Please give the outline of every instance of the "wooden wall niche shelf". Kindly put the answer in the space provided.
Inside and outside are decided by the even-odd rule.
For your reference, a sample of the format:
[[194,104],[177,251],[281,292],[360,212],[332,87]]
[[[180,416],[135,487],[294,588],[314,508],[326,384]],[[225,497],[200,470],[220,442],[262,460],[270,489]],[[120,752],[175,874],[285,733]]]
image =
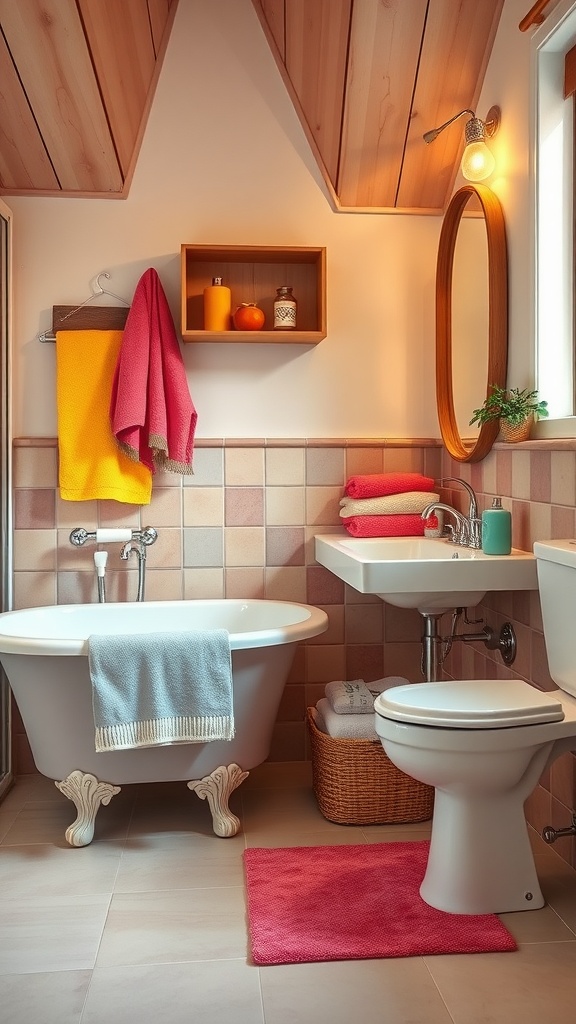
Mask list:
[[[314,345],[326,337],[325,247],[311,247],[210,246],[193,244],[182,244],[181,254],[182,339],[186,342],[236,342],[305,344]],[[231,290],[232,312],[242,303],[254,302],[263,310],[266,318],[264,328],[258,331],[238,331],[233,329],[222,332],[204,331],[203,302],[203,289],[212,283],[213,277],[220,277]],[[277,288],[283,285],[291,285],[298,304],[296,330],[273,330],[273,304]]]

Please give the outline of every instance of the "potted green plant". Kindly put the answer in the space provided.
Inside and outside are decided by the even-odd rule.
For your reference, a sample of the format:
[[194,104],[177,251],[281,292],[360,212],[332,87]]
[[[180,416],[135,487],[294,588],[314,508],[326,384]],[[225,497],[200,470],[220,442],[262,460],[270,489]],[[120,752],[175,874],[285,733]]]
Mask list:
[[500,431],[503,440],[513,442],[528,439],[533,419],[538,418],[544,418],[548,416],[547,401],[539,400],[537,390],[504,389],[492,384],[489,393],[482,406],[474,411],[469,425],[476,423],[481,424],[495,420],[500,420]]

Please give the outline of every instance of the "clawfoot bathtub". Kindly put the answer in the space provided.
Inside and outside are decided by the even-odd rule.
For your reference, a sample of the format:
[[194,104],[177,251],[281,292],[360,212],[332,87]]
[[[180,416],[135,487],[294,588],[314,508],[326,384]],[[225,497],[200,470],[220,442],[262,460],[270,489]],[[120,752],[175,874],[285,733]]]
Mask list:
[[[235,835],[241,824],[227,806],[231,792],[268,756],[275,719],[298,642],[325,632],[328,624],[326,613],[312,606],[287,602],[227,599],[111,604],[64,605],[34,608],[0,614],[0,658],[19,708],[37,769],[51,780],[76,805],[77,817],[65,834],[72,846],[85,846],[93,839],[95,818],[101,804],[107,805],[123,784],[186,780],[188,787],[209,803],[215,834],[225,837]],[[232,660],[235,735],[233,740],[176,744],[100,753],[95,751],[92,691],[87,655],[89,635],[141,633],[223,628],[229,631]]]

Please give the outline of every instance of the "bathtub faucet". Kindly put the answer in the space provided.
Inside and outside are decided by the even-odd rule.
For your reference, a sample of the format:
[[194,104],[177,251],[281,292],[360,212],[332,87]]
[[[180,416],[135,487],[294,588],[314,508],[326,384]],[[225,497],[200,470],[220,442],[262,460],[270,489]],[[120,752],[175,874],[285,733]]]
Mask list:
[[88,531],[82,527],[75,528],[70,534],[69,539],[74,546],[82,546],[88,541],[94,541],[98,543],[104,543],[136,541],[141,541],[145,546],[154,543],[157,538],[157,531],[149,526],[139,530],[134,530],[130,528],[99,528],[94,531]]
[[133,531],[138,535],[127,541],[123,546],[120,553],[121,560],[128,560],[133,551],[138,559],[138,582],[137,601],[141,603],[144,599],[145,583],[146,557],[146,547],[153,543],[157,538],[157,533],[152,527],[148,527],[141,531]]
[[[121,528],[100,529],[90,532],[81,527],[75,528],[71,533],[69,539],[73,545],[80,547],[90,540],[100,544],[104,543],[119,542],[124,543],[119,556],[123,560],[127,560],[133,550],[138,560],[138,584],[137,601],[144,601],[146,557],[146,548],[157,540],[158,535],[156,529],[150,526],[141,529]],[[105,602],[103,571],[98,569],[97,563],[98,581],[98,597],[100,602]],[[97,554],[102,554],[102,552],[95,552],[95,562]]]

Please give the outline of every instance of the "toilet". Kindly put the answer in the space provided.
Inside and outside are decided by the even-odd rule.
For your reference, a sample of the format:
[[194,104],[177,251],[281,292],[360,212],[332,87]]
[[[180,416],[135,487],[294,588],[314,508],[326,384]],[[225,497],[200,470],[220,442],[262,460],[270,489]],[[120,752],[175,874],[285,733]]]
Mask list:
[[420,894],[426,903],[440,910],[457,914],[506,913],[540,908],[545,904],[538,881],[524,813],[524,803],[537,784],[544,770],[560,755],[576,748],[576,540],[538,542],[534,545],[549,670],[557,688],[545,693],[521,680],[465,680],[408,684],[386,690],[375,699],[375,727],[388,758],[407,775],[436,788],[429,856]]

